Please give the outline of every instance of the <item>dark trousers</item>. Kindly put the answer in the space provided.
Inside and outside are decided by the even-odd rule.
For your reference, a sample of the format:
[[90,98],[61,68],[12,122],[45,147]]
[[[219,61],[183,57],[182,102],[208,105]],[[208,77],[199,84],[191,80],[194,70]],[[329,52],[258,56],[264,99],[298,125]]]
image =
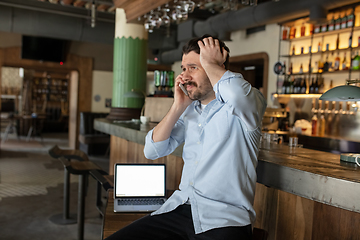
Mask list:
[[178,208],[171,212],[153,216],[146,216],[121,229],[106,239],[107,240],[252,240],[252,231],[251,224],[243,227],[226,227],[213,229],[199,234],[195,234],[192,219],[190,205],[180,205]]

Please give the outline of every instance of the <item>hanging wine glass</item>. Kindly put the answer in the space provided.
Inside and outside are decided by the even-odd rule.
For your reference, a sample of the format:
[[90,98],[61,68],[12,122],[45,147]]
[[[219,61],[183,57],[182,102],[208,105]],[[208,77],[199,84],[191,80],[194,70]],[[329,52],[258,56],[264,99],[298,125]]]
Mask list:
[[242,3],[244,5],[249,5],[249,0],[242,0],[241,4]]
[[195,7],[195,3],[193,1],[189,0],[187,1],[188,7],[188,12],[191,13],[194,11]]
[[163,13],[162,18],[161,16],[163,24],[167,27],[170,26],[171,20],[169,16],[168,15],[169,10],[170,12],[170,7],[169,9],[168,5],[167,3],[163,9],[162,8]]
[[153,31],[154,26],[153,23],[152,18],[152,14],[151,14],[149,15],[148,16],[146,20],[145,19],[144,25],[145,29],[150,33],[154,32]]
[[[161,14],[159,11],[157,11],[153,13],[152,22],[153,20],[153,25],[157,28],[158,28],[162,25],[162,21]],[[159,8],[158,10],[160,10]]]

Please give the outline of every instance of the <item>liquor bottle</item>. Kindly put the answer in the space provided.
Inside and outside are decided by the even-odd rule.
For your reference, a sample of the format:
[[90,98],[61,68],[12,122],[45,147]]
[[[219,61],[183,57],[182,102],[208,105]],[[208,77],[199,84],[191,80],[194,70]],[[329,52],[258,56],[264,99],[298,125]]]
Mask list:
[[318,93],[323,94],[324,92],[324,79],[322,78],[321,77],[320,81]]
[[295,45],[293,45],[292,50],[292,55],[295,55]]
[[292,94],[294,93],[294,76],[292,76],[290,82],[288,89],[289,92],[287,93]]
[[289,75],[291,75],[293,74],[293,66],[291,61],[289,67],[289,73],[288,71]]
[[347,17],[347,26],[348,28],[353,27],[354,23],[354,19],[355,17],[352,9],[351,8],[350,13]]
[[328,27],[328,31],[333,31],[335,28],[335,22],[334,15],[333,13],[332,19],[331,19]]
[[293,88],[293,92],[294,94],[298,94],[299,93],[298,89],[299,91],[299,86],[298,79],[297,77],[294,81]]
[[321,42],[319,42],[318,45],[318,52],[321,52]]
[[317,75],[316,80],[314,86],[314,93],[317,94],[319,93],[319,86],[318,77]]
[[314,34],[314,24],[310,24],[310,35]]
[[337,30],[341,29],[341,18],[339,13],[338,13],[336,18],[335,19],[335,30]]
[[301,37],[305,36],[305,31],[306,27],[305,29],[305,25],[306,24],[302,23],[300,34]]
[[318,62],[318,72],[321,73],[323,72],[324,64],[321,58]]
[[347,70],[348,68],[347,60],[346,57],[346,53],[344,53],[344,57],[342,63],[342,70]]
[[350,49],[352,46],[352,33],[351,31],[349,39],[348,46]]
[[328,26],[327,22],[324,22],[321,26],[321,32],[327,32],[328,28]]
[[333,87],[333,80],[330,81],[329,89],[332,89]]
[[339,51],[336,58],[335,57],[334,66],[334,70],[337,71],[340,69],[340,60]]
[[314,27],[314,33],[320,33],[321,29],[321,28],[320,24],[316,24]]
[[289,39],[288,38],[288,27],[284,26],[283,25],[282,39],[283,40]]
[[319,70],[318,67],[319,66],[317,61],[316,60],[314,67],[315,65],[314,70],[313,72],[315,73],[318,73]]
[[315,89],[315,85],[314,78],[312,78],[311,84],[309,88],[309,93],[312,94],[314,93]]
[[358,70],[359,68],[360,60],[360,56],[358,55],[358,51],[357,51],[353,59],[352,58],[352,62],[351,66],[353,70]]
[[296,34],[296,30],[295,26],[292,26],[290,30],[290,34],[289,38],[291,39],[295,38]]
[[302,74],[303,72],[303,64],[301,62],[299,73]]
[[284,79],[282,87],[282,94],[287,94],[287,86],[288,82],[286,77],[284,77]]
[[300,89],[300,93],[302,94],[306,94],[306,81],[304,77],[301,82]]
[[329,71],[329,67],[328,56],[326,56],[326,60],[323,66],[323,72],[328,72]]
[[347,18],[346,13],[344,13],[342,18],[341,21],[341,29],[343,29],[347,27]]
[[282,72],[284,76],[286,73],[286,61],[284,61],[283,67],[283,71]]
[[337,35],[336,44],[336,50],[340,49],[339,48],[339,34]]

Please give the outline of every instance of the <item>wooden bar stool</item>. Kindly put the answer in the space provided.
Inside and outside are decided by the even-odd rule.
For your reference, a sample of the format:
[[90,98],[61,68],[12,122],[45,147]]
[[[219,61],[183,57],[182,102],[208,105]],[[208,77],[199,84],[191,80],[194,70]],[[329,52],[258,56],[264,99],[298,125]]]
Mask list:
[[[85,204],[86,184],[86,180],[88,176],[90,171],[95,170],[101,170],[101,168],[94,163],[90,161],[85,153],[79,150],[63,150],[55,146],[49,150],[49,154],[53,157],[61,161],[64,167],[65,174],[64,181],[64,210],[61,221],[57,219],[60,217],[53,217],[49,219],[55,223],[60,224],[62,223],[58,223],[64,221],[66,222],[69,217],[69,174],[79,175],[78,203],[77,217],[78,229],[78,240],[84,240],[84,220]],[[80,161],[70,161],[74,159]]]

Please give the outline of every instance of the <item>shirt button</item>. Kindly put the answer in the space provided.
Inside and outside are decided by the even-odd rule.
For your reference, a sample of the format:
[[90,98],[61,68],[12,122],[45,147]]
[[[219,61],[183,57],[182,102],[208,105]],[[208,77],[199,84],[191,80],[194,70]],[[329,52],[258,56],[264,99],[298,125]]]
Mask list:
[[198,140],[197,144],[201,144],[200,140],[199,142]]
[[196,166],[198,163],[198,161],[195,161]]
[[193,182],[191,180],[190,185],[193,186]]
[[201,127],[201,123],[199,123],[198,126]]

